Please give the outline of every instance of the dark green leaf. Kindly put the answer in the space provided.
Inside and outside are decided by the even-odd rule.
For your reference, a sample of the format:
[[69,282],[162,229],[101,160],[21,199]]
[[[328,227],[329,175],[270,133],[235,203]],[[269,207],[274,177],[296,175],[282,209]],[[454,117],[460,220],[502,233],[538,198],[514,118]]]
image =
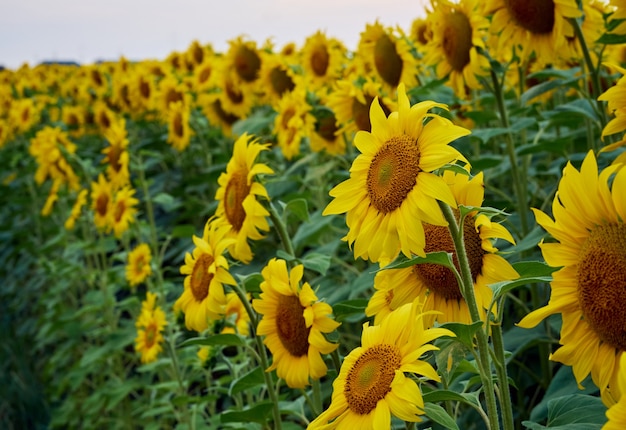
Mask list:
[[622,44],[626,43],[626,35],[624,34],[619,34],[605,33],[598,39],[596,43],[603,44]]
[[493,301],[496,302],[505,294],[518,287],[525,285],[536,283],[550,282],[553,278],[550,276],[540,276],[536,277],[527,277],[519,278],[514,280],[497,282],[489,285],[493,292]]
[[443,426],[447,429],[453,430],[457,430],[459,429],[456,423],[452,417],[440,406],[436,404],[432,403],[425,403],[424,407],[426,415],[433,421]]
[[309,219],[308,206],[307,200],[303,198],[300,198],[289,201],[284,208],[284,212],[290,212],[294,214],[300,221],[306,221]]
[[416,264],[438,264],[452,269],[454,268],[451,257],[451,254],[442,251],[438,252],[427,253],[425,257],[416,256],[411,258],[408,258],[402,254],[401,254],[390,264],[378,270],[378,271],[383,270],[398,269],[410,267]]
[[330,266],[331,261],[331,257],[330,255],[312,252],[302,258],[301,261],[305,268],[316,271],[322,275],[326,275],[326,273]]
[[481,329],[484,323],[480,321],[477,321],[469,325],[458,323],[446,323],[441,325],[441,327],[450,330],[456,334],[456,339],[471,350],[474,344],[474,337],[477,331]]
[[358,314],[364,315],[364,311],[368,303],[368,299],[353,299],[345,301],[333,305],[333,312],[337,321],[341,321],[347,317],[351,315]]
[[240,392],[264,385],[265,384],[264,373],[263,369],[260,367],[256,367],[255,369],[234,381],[233,382],[230,388],[229,395],[233,396]]
[[182,348],[194,345],[203,345],[214,346],[218,345],[227,346],[245,346],[245,340],[236,334],[231,334],[227,333],[225,334],[218,334],[203,338],[200,337],[188,339],[182,342],[178,346],[178,348]]
[[262,424],[266,422],[268,415],[271,413],[273,406],[271,402],[262,402],[264,403],[259,403],[248,409],[240,411],[226,411],[221,416],[222,423],[239,422],[254,422]]

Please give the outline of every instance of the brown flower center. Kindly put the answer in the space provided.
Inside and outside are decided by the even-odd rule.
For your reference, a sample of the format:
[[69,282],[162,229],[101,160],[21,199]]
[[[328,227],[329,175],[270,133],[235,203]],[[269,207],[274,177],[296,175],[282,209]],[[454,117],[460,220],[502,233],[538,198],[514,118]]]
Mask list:
[[419,152],[415,138],[406,135],[394,136],[388,141],[383,146],[374,157],[369,168],[367,179],[367,189],[371,203],[376,209],[384,214],[394,211],[401,206],[409,192],[415,187],[418,174],[421,170],[419,166]]
[[621,351],[626,351],[626,225],[621,223],[598,226],[591,231],[581,250],[577,273],[579,302],[585,319],[601,340]]
[[401,366],[401,356],[398,348],[394,345],[378,344],[367,349],[356,361],[347,374],[344,393],[348,406],[352,412],[361,415],[369,414],[376,406],[379,400],[383,399],[391,389],[391,384],[395,376],[395,371]]
[[124,200],[122,200],[117,202],[115,209],[114,216],[115,222],[119,222],[122,218],[126,210],[126,204]]
[[201,302],[208,296],[210,284],[214,275],[209,272],[209,267],[213,264],[214,260],[212,256],[208,254],[202,254],[196,261],[192,270],[190,281],[190,287],[194,297],[197,302]]
[[218,99],[213,102],[212,107],[214,111],[217,115],[225,124],[230,125],[234,124],[239,118],[235,115],[224,110],[222,106],[221,101]]
[[172,126],[173,124],[173,129],[174,133],[177,137],[182,138],[184,135],[184,131],[182,114],[180,112],[176,112],[175,117],[174,115]]
[[116,145],[111,145],[107,154],[107,158],[108,162],[111,167],[115,172],[119,172],[122,168],[120,160],[121,155],[123,150],[120,146]]
[[165,98],[166,102],[166,106],[169,108],[170,104],[174,103],[178,101],[184,102],[184,98],[183,93],[174,88],[171,88],[167,90]]
[[400,82],[403,66],[403,62],[397,51],[395,44],[387,34],[383,34],[376,42],[374,52],[374,63],[379,74],[386,83],[395,88]]
[[[445,299],[460,301],[463,297],[456,279],[452,271],[445,266],[427,263],[413,266],[413,271],[426,285],[429,289]],[[474,218],[467,216],[464,222],[464,241],[473,282],[482,271],[483,257],[486,253],[482,248],[482,241],[474,226]],[[452,253],[454,266],[460,270],[458,259],[450,233],[447,226],[435,226],[424,222],[425,239],[426,243],[424,252],[444,252]]]
[[286,71],[279,67],[276,67],[271,70],[270,75],[270,80],[274,91],[276,95],[281,95],[286,92],[292,91],[294,89],[295,85],[293,81]]
[[140,95],[141,95],[143,99],[148,100],[150,99],[151,93],[151,87],[148,81],[146,81],[143,77],[140,81],[139,86]]
[[310,59],[310,64],[313,71],[315,75],[319,77],[323,77],[326,75],[330,60],[330,56],[325,45],[320,45],[315,48]]
[[96,212],[101,216],[105,216],[107,212],[109,201],[109,196],[106,194],[100,194],[97,199],[96,202]]
[[240,46],[235,56],[234,65],[235,69],[240,78],[248,82],[254,81],[257,77],[261,64],[261,60],[256,50],[251,49],[246,46]]
[[553,0],[505,0],[505,4],[514,21],[520,26],[529,31],[536,34],[547,34],[551,33],[555,22],[555,5]]
[[[357,98],[353,98],[352,109],[353,118],[358,130],[371,131],[371,123],[370,119],[369,112],[371,105],[375,98],[373,95],[364,95],[366,103],[364,104],[360,102]],[[391,111],[379,98],[379,103],[387,117]]]
[[333,142],[336,138],[335,134],[338,129],[335,116],[332,114],[318,120],[316,125],[317,127],[316,132],[325,140],[329,142]]
[[472,29],[468,18],[464,13],[458,12],[453,12],[446,15],[444,24],[442,45],[447,61],[455,71],[462,71],[470,61],[470,52],[472,45]]
[[276,327],[278,336],[286,350],[294,357],[300,357],[308,354],[309,344],[308,340],[310,329],[306,325],[303,313],[304,309],[297,296],[290,296],[280,295],[278,302],[278,308],[276,314]]
[[248,196],[250,189],[246,174],[242,172],[234,172],[231,177],[226,187],[224,199],[224,209],[229,222],[235,231],[239,232],[246,217],[246,213],[243,207],[243,201]]
[[148,326],[145,327],[145,344],[147,348],[151,348],[155,343],[157,336],[158,330],[157,325],[155,322],[151,322]]

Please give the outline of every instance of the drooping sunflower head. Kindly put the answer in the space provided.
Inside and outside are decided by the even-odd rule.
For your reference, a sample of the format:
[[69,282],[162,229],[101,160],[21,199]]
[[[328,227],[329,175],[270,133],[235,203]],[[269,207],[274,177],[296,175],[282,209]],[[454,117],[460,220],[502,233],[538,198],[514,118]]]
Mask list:
[[433,108],[446,108],[442,105],[431,101],[421,102],[411,106],[402,84],[398,88],[398,110],[387,117],[378,102],[372,103],[370,110],[372,132],[359,131],[353,143],[361,153],[354,161],[350,170],[350,178],[331,190],[330,195],[334,198],[324,210],[324,215],[346,213],[346,223],[349,230],[345,238],[353,248],[355,256],[386,264],[401,252],[407,256],[424,255],[425,237],[421,221],[436,225],[447,225],[437,203],[438,199],[456,208],[453,195],[443,179],[432,172],[446,165],[465,158],[448,143],[462,136],[469,134],[469,130],[456,126],[446,119],[430,112]]
[[262,238],[261,231],[269,231],[267,220],[269,213],[258,200],[258,196],[268,198],[266,189],[257,179],[257,175],[274,173],[266,164],[256,162],[257,158],[261,152],[267,150],[269,146],[260,143],[250,135],[244,134],[235,142],[232,156],[226,167],[226,172],[222,173],[218,179],[219,186],[215,197],[218,202],[216,216],[228,226],[228,237],[236,240],[228,246],[229,252],[232,257],[245,263],[251,261],[253,254],[247,239],[258,240]]
[[330,406],[311,423],[309,428],[334,428],[338,426],[360,428],[389,428],[392,415],[408,422],[416,422],[421,421],[420,415],[424,415],[424,404],[420,390],[414,379],[406,374],[418,374],[438,382],[439,377],[430,364],[420,359],[426,352],[439,349],[430,343],[441,336],[454,336],[450,331],[440,328],[425,329],[419,302],[415,301],[400,307],[392,312],[377,326],[364,325],[361,340],[361,347],[357,347],[344,358],[339,374],[333,383],[333,392]]
[[185,275],[183,292],[174,305],[175,309],[180,309],[185,315],[185,323],[187,328],[200,332],[208,328],[210,322],[220,319],[223,314],[226,303],[226,296],[224,290],[224,284],[235,285],[235,281],[228,271],[229,267],[228,262],[224,255],[226,249],[234,240],[227,237],[228,230],[226,226],[212,218],[207,223],[202,237],[193,236],[194,249],[191,253],[187,252],[185,256],[185,263],[180,269],[181,274]]
[[439,78],[449,76],[449,82],[457,95],[463,98],[467,96],[466,87],[477,89],[481,86],[476,76],[485,74],[489,66],[486,58],[477,53],[477,48],[484,48],[484,39],[489,24],[475,0],[463,0],[457,3],[452,3],[446,0],[432,0],[432,8],[427,17],[432,34],[431,39],[425,48],[427,52],[425,58],[426,63],[436,66],[436,73]]
[[417,84],[417,72],[419,68],[418,62],[411,51],[411,47],[401,29],[386,28],[377,21],[373,24],[367,24],[365,29],[361,34],[357,50],[357,55],[362,62],[362,75],[373,77],[381,82],[388,93],[393,93],[400,83],[404,83],[409,89]]
[[273,355],[273,362],[268,371],[276,369],[279,377],[285,379],[287,385],[293,388],[303,388],[308,385],[310,379],[318,379],[327,374],[327,368],[320,354],[329,354],[339,346],[325,340],[323,333],[330,333],[340,325],[329,317],[333,313],[330,305],[319,301],[310,285],[305,282],[301,284],[304,270],[303,266],[299,265],[288,271],[286,261],[272,258],[262,271],[263,279],[260,298],[253,300],[253,308],[263,316],[257,328],[257,334],[265,337],[264,342]]
[[550,300],[546,306],[535,310],[522,319],[518,325],[527,328],[533,327],[551,314],[560,313],[563,321],[560,341],[561,347],[552,354],[551,359],[572,367],[576,379],[580,384],[590,373],[594,383],[600,388],[604,403],[610,404],[621,396],[617,380],[620,371],[619,361],[626,348],[626,335],[624,329],[626,322],[626,251],[626,169],[617,170],[617,166],[608,166],[599,173],[595,156],[591,150],[585,158],[579,171],[569,163],[564,169],[552,207],[552,218],[538,209],[534,211],[538,222],[552,237],[554,241],[540,243],[541,251],[548,265],[561,268],[553,273]]

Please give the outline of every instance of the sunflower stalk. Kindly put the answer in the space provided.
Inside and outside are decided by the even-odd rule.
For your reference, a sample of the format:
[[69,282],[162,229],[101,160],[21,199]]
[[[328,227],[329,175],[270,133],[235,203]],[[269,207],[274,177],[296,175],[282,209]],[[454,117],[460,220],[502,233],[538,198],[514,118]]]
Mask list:
[[[295,258],[295,254],[292,242],[287,230],[285,223],[281,217],[278,213],[275,207],[271,201],[270,201],[268,205],[268,210],[273,223],[279,235],[285,249],[286,253]],[[292,261],[289,263],[293,263],[293,259]]]
[[261,338],[256,335],[256,328],[259,322],[257,316],[250,303],[243,288],[238,284],[232,286],[232,288],[237,295],[244,306],[252,324],[252,336],[255,340],[257,347],[261,364],[264,370],[263,374],[268,393],[272,402],[273,407],[274,425],[274,429],[278,430],[282,429],[281,417],[280,412],[277,393],[271,373],[265,370],[269,368],[269,364],[266,350]]
[[[448,227],[452,238],[459,265],[462,284],[461,289],[463,296],[467,302],[472,322],[482,321],[477,304],[473,284],[472,276],[464,242],[462,223],[463,223],[463,217],[457,222],[456,217],[451,207],[444,203],[438,200],[438,203],[445,218],[448,223]],[[496,430],[500,429],[495,392],[491,371],[490,356],[487,331],[479,329],[476,333],[476,338],[478,349],[478,354],[477,361],[486,401],[490,427],[491,430]]]

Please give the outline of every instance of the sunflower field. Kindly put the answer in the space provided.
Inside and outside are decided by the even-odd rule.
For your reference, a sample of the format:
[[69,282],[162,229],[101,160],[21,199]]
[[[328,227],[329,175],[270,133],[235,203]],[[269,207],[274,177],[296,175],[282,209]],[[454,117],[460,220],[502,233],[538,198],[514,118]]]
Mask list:
[[280,45],[239,36],[222,52],[199,40],[161,60],[120,60],[83,65],[48,63],[0,72],[0,428],[191,429],[626,429],[626,167],[626,0],[434,0],[407,30],[373,21],[364,27],[355,50],[322,31],[313,30],[303,43]]

